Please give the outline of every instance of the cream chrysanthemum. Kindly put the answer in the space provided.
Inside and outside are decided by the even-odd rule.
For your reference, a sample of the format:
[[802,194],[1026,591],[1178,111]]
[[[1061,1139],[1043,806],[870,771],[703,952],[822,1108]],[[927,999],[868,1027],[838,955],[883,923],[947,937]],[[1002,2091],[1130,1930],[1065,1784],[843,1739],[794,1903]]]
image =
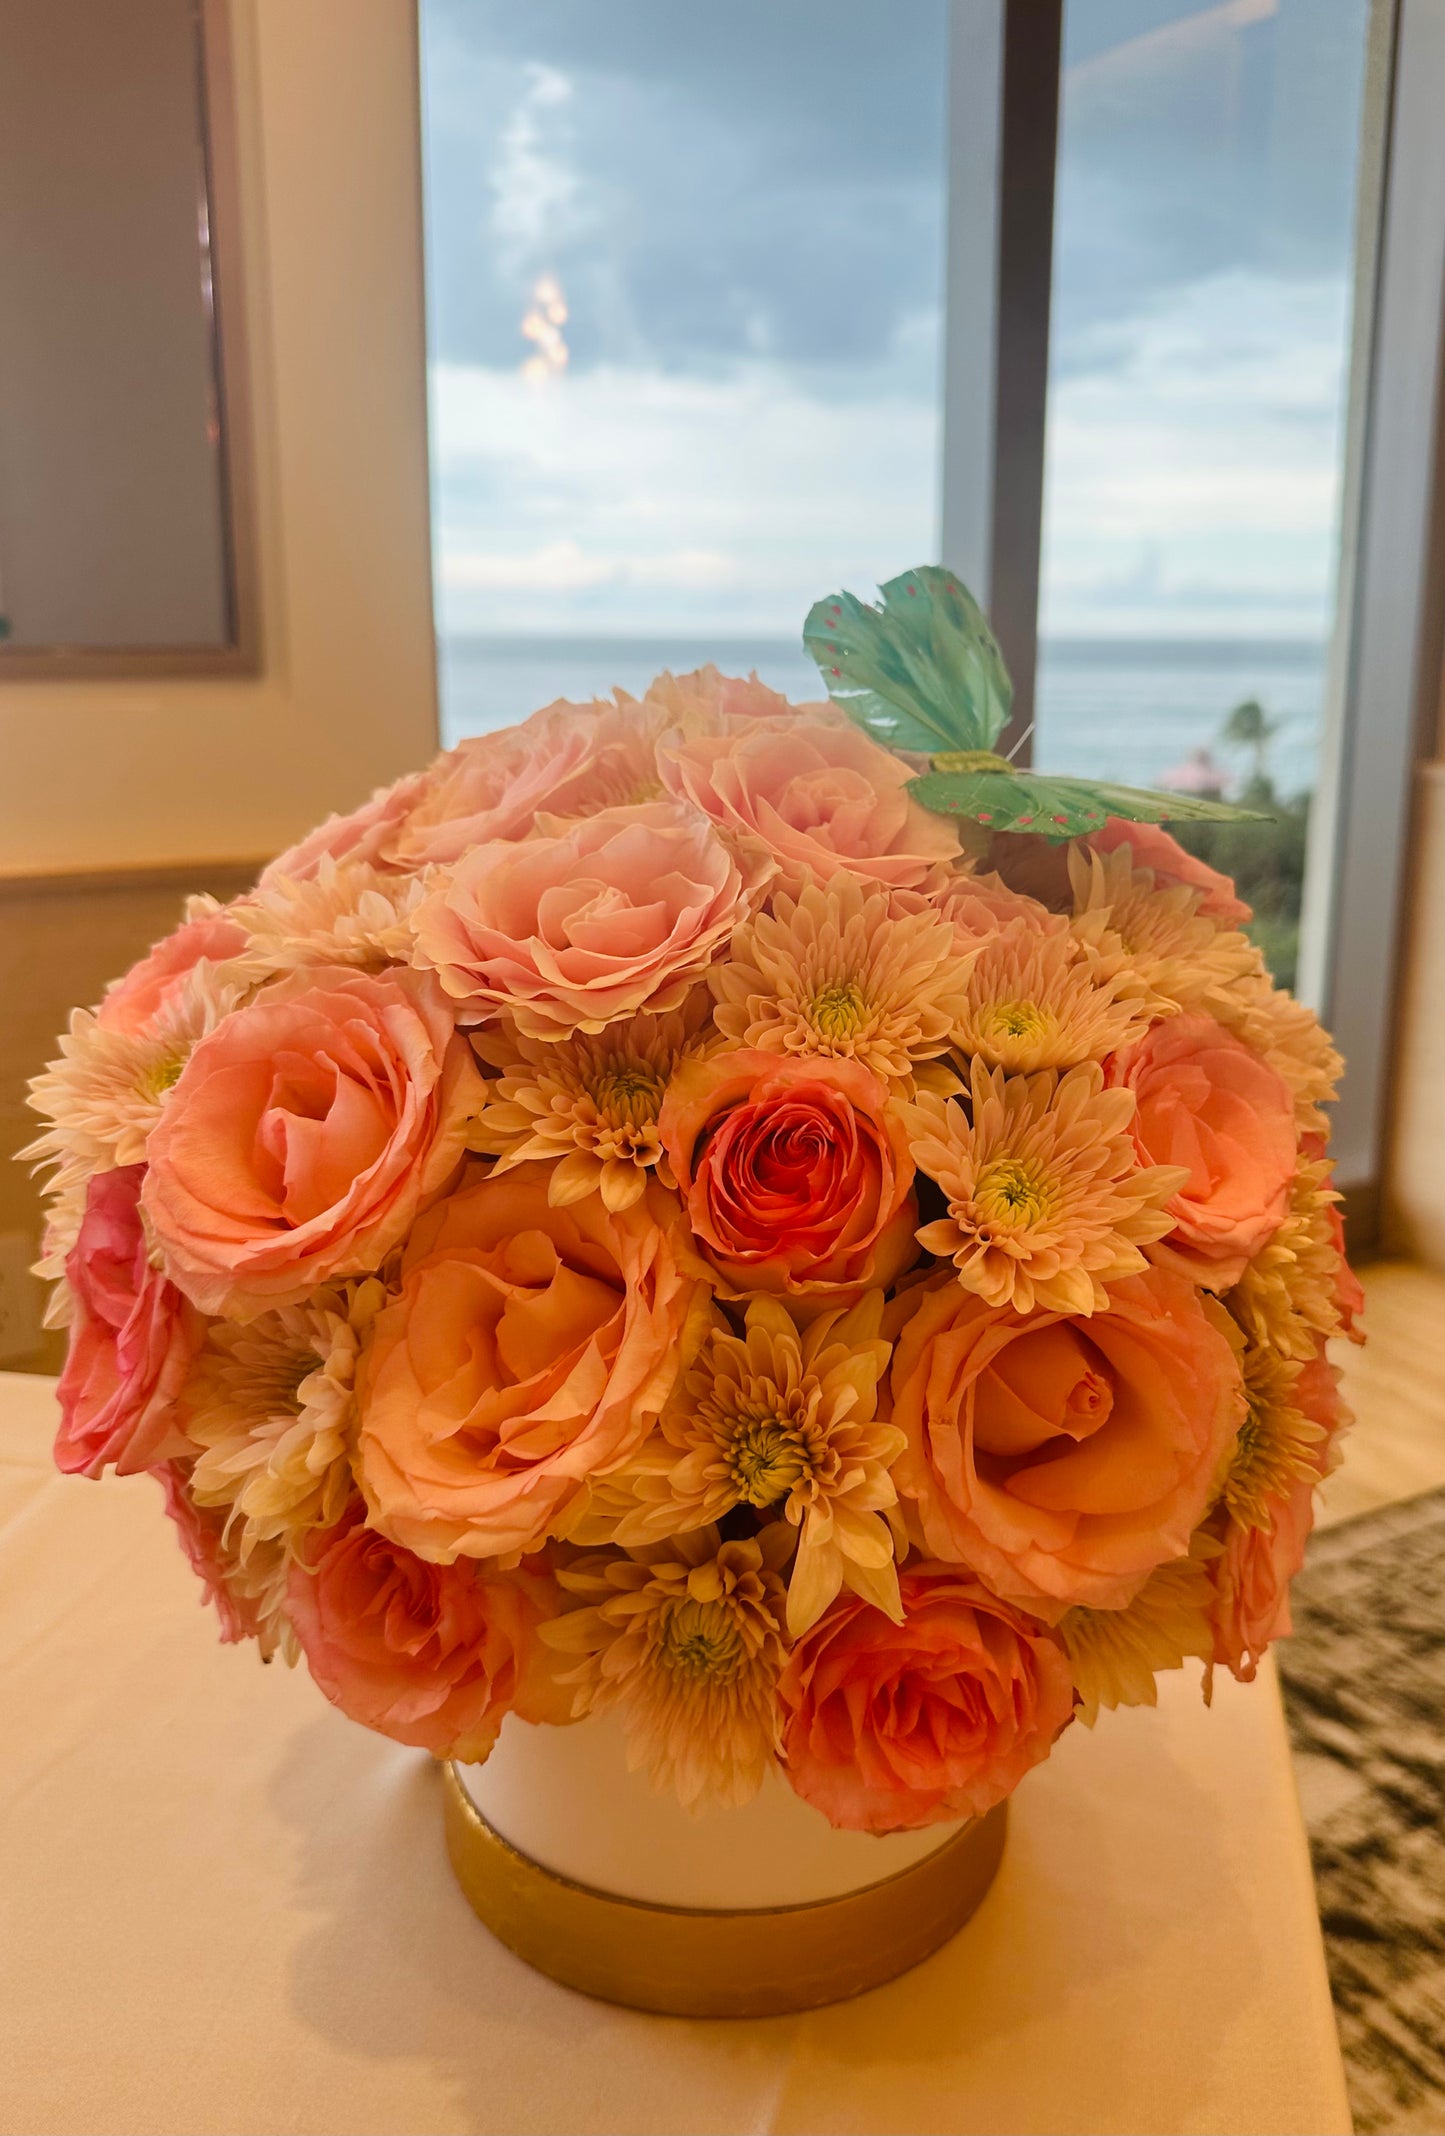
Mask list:
[[286,1613],[287,1586],[291,1567],[291,1553],[279,1542],[259,1543],[244,1561],[238,1554],[229,1560],[225,1581],[239,1605],[254,1610],[258,1628],[256,1635],[262,1660],[269,1661],[278,1656],[289,1666],[294,1667],[302,1650]]
[[810,881],[796,898],[778,894],[771,916],[760,912],[733,935],[730,957],[709,972],[718,1031],[742,1046],[793,1055],[826,1054],[859,1060],[884,1077],[905,1078],[914,1063],[945,1051],[962,1009],[973,952],[960,954],[953,926],[932,909],[904,910],[898,900],[841,870],[824,886]]
[[955,1263],[960,1283],[995,1306],[1086,1315],[1108,1308],[1106,1284],[1140,1271],[1147,1265],[1141,1247],[1167,1234],[1174,1221],[1165,1204],[1189,1178],[1179,1167],[1140,1167],[1129,1127],[1134,1108],[1132,1092],[1104,1087],[1102,1070],[1091,1062],[1064,1072],[1010,1078],[975,1059],[971,1066],[970,1108],[925,1091],[905,1111],[914,1163],[939,1185],[949,1202],[948,1216],[919,1228],[918,1239],[931,1253]]
[[1295,1398],[1302,1367],[1298,1360],[1282,1357],[1269,1348],[1252,1342],[1245,1347],[1241,1361],[1248,1407],[1219,1489],[1218,1507],[1239,1527],[1268,1529],[1274,1517],[1274,1504],[1288,1497],[1299,1481],[1319,1478],[1319,1452],[1325,1431],[1302,1412]]
[[39,1166],[54,1168],[49,1190],[63,1196],[99,1171],[141,1162],[150,1134],[195,1045],[244,997],[248,984],[233,968],[202,961],[189,972],[143,1034],[104,1026],[92,1011],[74,1010],[58,1059],[31,1081],[27,1104],[53,1124],[18,1154]]
[[1068,849],[1068,868],[1074,895],[1073,935],[1084,947],[1096,976],[1145,1001],[1154,1017],[1186,1009],[1215,1013],[1240,981],[1260,968],[1260,953],[1241,931],[1222,928],[1200,915],[1201,893],[1186,886],[1158,887],[1152,870],[1133,868],[1132,849],[1124,845],[1105,855],[1075,840]]
[[1301,1134],[1328,1134],[1328,1118],[1322,1108],[1332,1102],[1345,1064],[1313,1012],[1274,984],[1260,968],[1229,993],[1216,1010],[1218,1020],[1280,1073],[1294,1096],[1296,1124]]
[[[274,875],[224,911],[250,936],[242,961],[258,980],[315,965],[342,966],[371,970],[409,961],[413,940],[411,919],[426,889],[421,876],[384,872],[364,862],[339,861],[328,855],[322,857],[315,875],[303,881]],[[203,917],[220,910],[212,900],[192,899],[187,917]]]
[[877,1391],[891,1348],[880,1336],[884,1294],[874,1291],[850,1310],[825,1312],[800,1331],[778,1299],[757,1296],[748,1304],[744,1336],[738,1337],[719,1312],[651,1439],[634,1462],[597,1485],[584,1539],[636,1546],[717,1522],[735,1506],[776,1507],[798,1530],[798,1546],[788,1589],[787,1629],[794,1638],[807,1631],[845,1585],[898,1621],[901,1615],[892,1531],[884,1514],[898,1502],[889,1470],[905,1447],[903,1432],[877,1419]]
[[775,1688],[784,1658],[785,1593],[778,1574],[792,1548],[793,1530],[774,1521],[753,1538],[722,1543],[712,1527],[627,1553],[585,1556],[558,1570],[558,1583],[584,1605],[540,1627],[542,1640],[575,1663],[559,1679],[574,1687],[574,1716],[617,1708],[627,1736],[630,1768],[645,1767],[658,1789],[675,1791],[686,1806],[746,1802],[756,1793],[776,1752],[779,1726]]
[[1340,1332],[1341,1316],[1338,1302],[1339,1250],[1332,1212],[1342,1198],[1330,1184],[1331,1166],[1328,1158],[1302,1161],[1292,1186],[1289,1212],[1279,1229],[1246,1269],[1227,1300],[1231,1312],[1253,1342],[1303,1364],[1315,1355],[1319,1342]]
[[1066,931],[1044,935],[1026,921],[1009,922],[992,941],[986,942],[970,972],[964,1003],[955,1028],[955,1043],[962,1051],[1015,1074],[1065,1068],[1103,1058],[1143,1034],[1152,1018],[1148,1006],[1136,998],[1125,998],[1120,981],[1104,978],[1092,969],[1082,946]]
[[1220,1544],[1202,1533],[1195,1536],[1189,1556],[1159,1566],[1126,1609],[1105,1610],[1076,1607],[1065,1613],[1057,1628],[1066,1650],[1079,1700],[1078,1719],[1092,1728],[1101,1708],[1157,1704],[1156,1672],[1181,1667],[1187,1658],[1209,1661],[1213,1646],[1210,1609],[1213,1592],[1208,1570],[1209,1559],[1220,1554]]
[[350,1459],[354,1375],[363,1337],[385,1299],[384,1285],[373,1278],[320,1292],[305,1304],[272,1310],[243,1325],[214,1322],[185,1391],[187,1436],[203,1450],[191,1471],[190,1486],[197,1505],[228,1510],[226,1538],[244,1567],[270,1544],[291,1555],[305,1532],[337,1522],[353,1489]]
[[670,1187],[672,1180],[656,1126],[663,1097],[678,1063],[697,1049],[706,1000],[705,994],[677,1013],[661,1016],[643,1014],[594,1036],[580,1033],[555,1043],[530,1040],[509,1027],[474,1036],[474,1049],[488,1065],[501,1071],[468,1134],[471,1149],[497,1158],[496,1173],[535,1159],[554,1163],[547,1196],[554,1206],[567,1206],[598,1190],[608,1210],[623,1211],[640,1199],[650,1170]]

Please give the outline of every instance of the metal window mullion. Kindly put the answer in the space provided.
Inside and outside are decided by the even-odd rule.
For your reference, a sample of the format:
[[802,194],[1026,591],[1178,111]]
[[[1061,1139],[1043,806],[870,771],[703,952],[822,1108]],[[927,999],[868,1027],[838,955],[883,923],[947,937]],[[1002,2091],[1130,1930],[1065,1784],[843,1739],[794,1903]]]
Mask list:
[[[1014,710],[1000,746],[1008,750],[1025,737],[1033,722],[1042,513],[1055,172],[1062,35],[1062,0],[951,0],[949,33],[948,230],[946,259],[940,555],[987,607],[1014,682]],[[1017,760],[1029,760],[1026,739]]]

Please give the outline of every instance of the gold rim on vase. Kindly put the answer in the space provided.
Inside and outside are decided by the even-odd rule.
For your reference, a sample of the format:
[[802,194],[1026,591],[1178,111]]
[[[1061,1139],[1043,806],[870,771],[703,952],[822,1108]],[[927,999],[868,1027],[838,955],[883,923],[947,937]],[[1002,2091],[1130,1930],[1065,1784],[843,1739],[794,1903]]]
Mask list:
[[997,1873],[1006,1835],[1007,1803],[968,1823],[931,1854],[882,1880],[836,1897],[798,1905],[729,1911],[659,1905],[621,1897],[560,1876],[517,1850],[494,1829],[471,1801],[451,1761],[442,1767],[447,1852],[464,1895],[488,1929],[524,1961],[561,1983],[603,2000],[655,2012],[698,2017],[758,2017],[808,2009],[849,1998],[897,1977],[940,1948],[975,1913]]

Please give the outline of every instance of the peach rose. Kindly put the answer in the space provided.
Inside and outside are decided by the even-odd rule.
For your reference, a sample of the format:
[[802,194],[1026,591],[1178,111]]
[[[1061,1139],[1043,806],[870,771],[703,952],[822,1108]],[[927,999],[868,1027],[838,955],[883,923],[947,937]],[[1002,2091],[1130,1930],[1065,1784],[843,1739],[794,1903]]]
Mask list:
[[359,1376],[359,1473],[375,1525],[416,1554],[436,1563],[527,1550],[562,1529],[588,1478],[626,1461],[646,1437],[677,1376],[684,1323],[700,1287],[678,1266],[676,1204],[655,1184],[628,1210],[609,1214],[599,1195],[562,1209],[547,1201],[551,1167],[533,1162],[498,1177],[474,1176],[418,1223],[404,1259],[400,1297],[377,1318]]
[[460,1161],[469,1117],[480,1103],[481,1078],[434,985],[415,972],[391,971],[378,975],[301,973],[225,1019],[194,1048],[150,1141],[143,1203],[172,1277],[203,1311],[245,1318],[266,1306],[297,1302],[327,1279],[373,1270],[404,1238],[419,1210],[444,1187]]
[[660,791],[655,743],[660,717],[631,701],[578,704],[559,700],[513,728],[468,739],[439,759],[427,776],[426,790],[401,827],[389,851],[408,867],[454,863],[474,846],[522,838],[535,829],[540,812],[563,817],[595,813],[599,808],[644,801]]
[[108,989],[95,1014],[98,1026],[135,1035],[143,1034],[177,994],[186,978],[202,960],[218,965],[242,954],[250,941],[244,930],[224,913],[220,912],[187,922],[157,944],[122,977]]
[[381,867],[396,866],[395,847],[411,811],[418,805],[436,774],[435,767],[409,775],[377,791],[354,811],[334,814],[268,864],[259,879],[258,888],[264,889],[282,877],[296,882],[314,879],[324,858]]
[[918,1256],[912,1162],[906,1134],[883,1080],[858,1061],[825,1056],[783,1057],[765,1051],[742,1049],[680,1064],[663,1100],[657,1128],[687,1210],[692,1236],[727,1296],[769,1291],[823,1303],[847,1303],[871,1286],[889,1286]]
[[1158,825],[1137,824],[1111,817],[1102,830],[1091,834],[1086,843],[1104,855],[1127,843],[1132,849],[1136,868],[1152,870],[1159,888],[1187,887],[1201,894],[1200,914],[1227,928],[1239,927],[1251,917],[1251,908],[1238,897],[1231,879],[1185,851],[1168,832]]
[[1053,1621],[1073,1604],[1112,1609],[1127,1605],[1155,1566],[1186,1553],[1191,1533],[1206,1512],[1218,1469],[1246,1414],[1242,1378],[1222,1308],[1205,1301],[1184,1278],[1160,1269],[1111,1285],[1109,1311],[1086,1319],[993,1309],[949,1281],[905,1295],[895,1309],[904,1319],[891,1368],[891,1418],[909,1442],[893,1473],[934,1557],[972,1566],[994,1591]]
[[1176,1165],[1188,1170],[1189,1180],[1168,1205],[1176,1228],[1150,1252],[1154,1259],[1219,1292],[1232,1286],[1284,1220],[1298,1159],[1292,1096],[1280,1073],[1207,1016],[1182,1015],[1153,1026],[1138,1043],[1114,1056],[1108,1066],[1108,1083],[1131,1090],[1137,1102],[1131,1131],[1143,1165]]
[[795,1790],[839,1828],[882,1833],[916,1829],[936,1822],[983,1815],[1012,1792],[1027,1770],[1044,1760],[1074,1711],[1070,1667],[1057,1636],[986,1591],[975,1579],[947,1564],[911,1564],[899,1578],[904,1615],[900,1625],[854,1596],[843,1596],[794,1647],[779,1686],[786,1774]]
[[761,720],[738,731],[667,741],[659,751],[663,784],[698,805],[719,827],[744,842],[760,846],[777,862],[780,885],[796,893],[809,875],[824,881],[838,868],[894,888],[916,887],[938,863],[958,858],[958,839],[946,820],[920,807],[905,790],[915,771],[852,725],[794,717]]
[[74,1306],[68,1353],[57,1389],[61,1421],[53,1453],[61,1471],[98,1477],[109,1464],[125,1476],[194,1449],[185,1436],[178,1398],[205,1332],[203,1319],[172,1283],[150,1265],[138,1207],[145,1167],[134,1165],[96,1174],[89,1182],[78,1238],[65,1263]]
[[416,962],[435,970],[445,990],[475,1018],[505,1007],[528,1038],[561,1038],[576,1030],[594,1033],[639,1011],[664,1012],[677,1008],[746,912],[756,877],[747,878],[701,814],[673,800],[606,810],[520,842],[493,842],[476,846],[438,884],[416,913]]
[[366,1525],[358,1504],[336,1526],[312,1537],[287,1581],[287,1611],[314,1679],[330,1701],[352,1719],[395,1740],[445,1756],[478,1761],[486,1758],[509,1710],[530,1721],[560,1723],[570,1718],[571,1693],[558,1691],[537,1627],[558,1612],[558,1593],[549,1572],[536,1566],[507,1573],[469,1563],[441,1566],[424,1562]]
[[678,737],[691,739],[701,734],[722,735],[749,723],[765,719],[791,723],[799,719],[833,725],[840,716],[828,701],[798,705],[761,682],[755,673],[745,678],[727,676],[711,664],[679,676],[664,671],[648,687],[642,704],[658,715],[662,727],[680,730]]
[[1288,1493],[1269,1499],[1267,1525],[1245,1528],[1234,1522],[1226,1524],[1223,1555],[1211,1561],[1209,1571],[1215,1595],[1210,1615],[1214,1638],[1213,1663],[1227,1667],[1239,1682],[1253,1681],[1261,1658],[1273,1640],[1292,1632],[1288,1585],[1302,1567],[1314,1519],[1315,1477],[1297,1479]]
[[263,1629],[261,1614],[256,1597],[240,1592],[232,1578],[236,1560],[225,1539],[226,1512],[197,1507],[189,1488],[186,1469],[175,1461],[164,1461],[149,1469],[164,1493],[164,1511],[173,1524],[186,1559],[203,1587],[202,1601],[214,1607],[220,1621],[221,1643],[236,1643],[261,1636]]

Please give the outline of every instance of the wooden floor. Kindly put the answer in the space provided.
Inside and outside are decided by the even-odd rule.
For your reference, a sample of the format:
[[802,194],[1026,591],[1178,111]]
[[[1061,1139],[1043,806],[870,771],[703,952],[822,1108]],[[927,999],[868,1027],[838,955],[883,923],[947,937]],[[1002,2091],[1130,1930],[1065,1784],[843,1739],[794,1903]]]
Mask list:
[[1445,1277],[1411,1264],[1387,1261],[1366,1265],[1359,1271],[1368,1297],[1364,1322],[1369,1339],[1363,1349],[1341,1342],[1334,1353],[1344,1372],[1344,1394],[1357,1415],[1355,1428],[1346,1440],[1342,1466],[1325,1485],[1319,1525],[1327,1525],[1445,1484]]

